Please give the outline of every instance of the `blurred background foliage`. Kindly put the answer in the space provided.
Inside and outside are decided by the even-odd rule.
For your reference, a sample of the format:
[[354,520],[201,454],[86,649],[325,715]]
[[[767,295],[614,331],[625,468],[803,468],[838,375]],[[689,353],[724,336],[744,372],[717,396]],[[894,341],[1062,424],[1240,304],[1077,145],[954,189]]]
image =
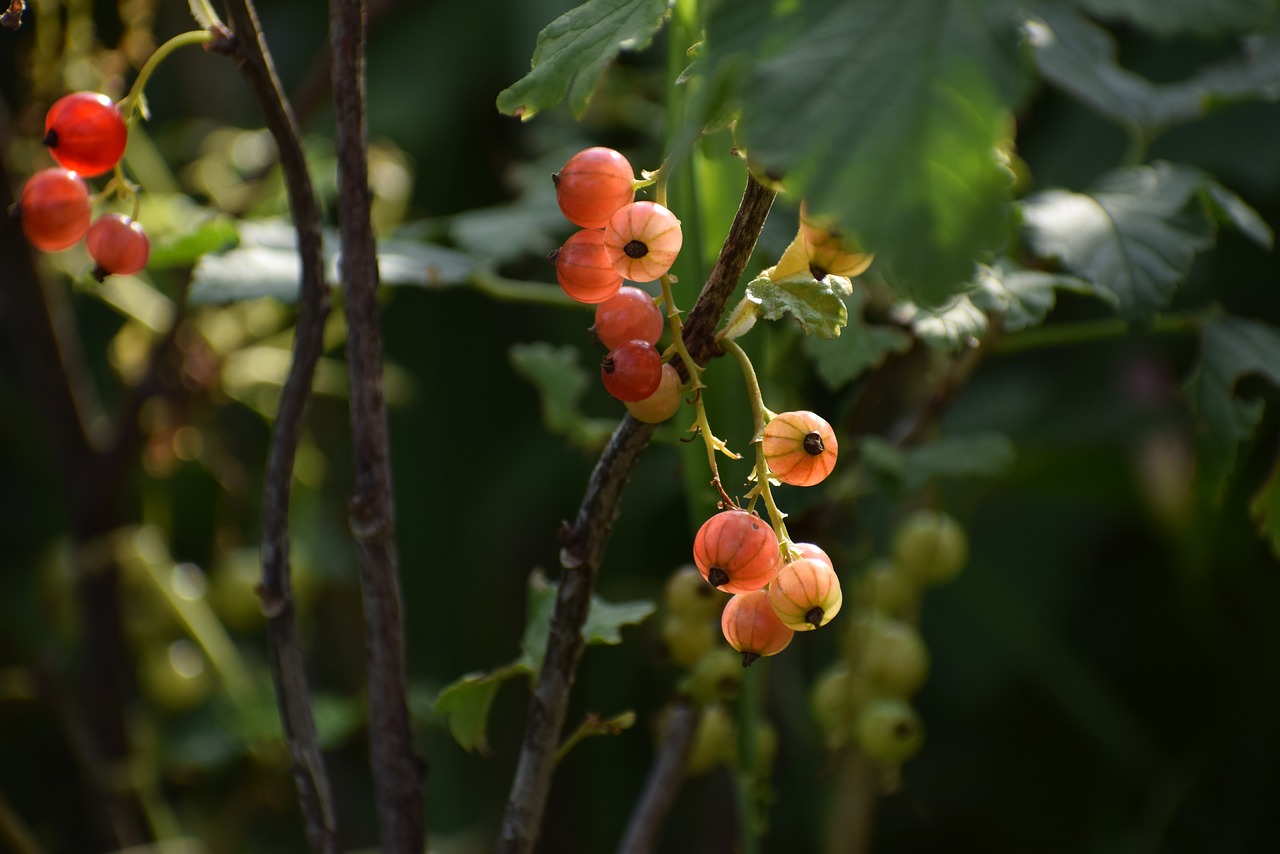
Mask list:
[[[858,477],[785,498],[795,537],[824,544],[851,589],[910,509],[941,506],[964,524],[972,551],[964,573],[926,596],[920,624],[933,664],[917,705],[927,737],[875,818],[874,851],[1262,852],[1280,833],[1274,799],[1280,788],[1280,582],[1275,557],[1251,522],[1250,502],[1264,485],[1280,447],[1275,387],[1247,376],[1237,391],[1267,405],[1218,503],[1195,489],[1197,429],[1181,387],[1197,363],[1199,338],[1141,325],[1093,340],[993,354],[971,376],[941,420],[942,437],[988,436],[964,465],[865,454]],[[567,235],[546,177],[584,143],[612,144],[649,169],[662,161],[668,42],[619,57],[580,122],[560,106],[523,125],[494,109],[496,94],[527,71],[537,31],[572,5],[561,0],[473,0],[467,3],[370,2],[369,93],[371,179],[380,236],[407,240],[405,275],[385,292],[387,379],[413,712],[424,757],[431,851],[472,852],[490,848],[515,763],[528,698],[518,678],[494,698],[486,754],[463,751],[431,704],[445,684],[515,659],[521,647],[529,572],[557,567],[559,522],[574,513],[600,440],[619,410],[593,382],[566,393],[571,370],[593,370],[588,314],[573,306],[498,298],[483,282],[555,281],[543,257]],[[131,661],[128,720],[135,751],[119,785],[138,787],[153,831],[164,841],[217,851],[302,851],[304,840],[266,674],[255,592],[261,475],[271,414],[287,364],[291,310],[270,295],[223,305],[216,292],[194,301],[180,343],[185,394],[144,408],[145,447],[120,500],[131,523],[109,542],[123,561],[122,605]],[[109,406],[137,373],[199,256],[214,249],[257,247],[255,279],[268,295],[273,236],[235,228],[235,220],[286,214],[271,144],[231,63],[192,49],[170,59],[147,90],[152,120],[133,129],[126,164],[146,190],[143,214],[158,255],[145,280],[122,280],[97,293],[75,251],[44,261],[53,288],[74,312],[95,394]],[[76,705],[74,690],[41,685],[73,678],[79,620],[54,448],[19,369],[20,339],[0,348],[0,789],[9,807],[50,851],[92,850],[97,838],[62,704]],[[363,730],[363,629],[345,511],[350,479],[341,315],[333,317],[298,468],[293,517],[294,571],[320,726],[349,848],[376,844]],[[623,629],[623,644],[587,650],[569,720],[636,712],[631,729],[579,745],[559,766],[540,851],[595,852],[613,848],[645,778],[658,721],[682,674],[664,654],[659,618]],[[38,140],[47,103],[71,88],[116,94],[157,41],[190,26],[182,3],[36,0],[22,29],[0,36],[6,163],[18,177],[46,165]],[[760,669],[777,744],[764,851],[827,851],[830,816],[839,812],[841,753],[829,751],[809,709],[809,689],[837,655],[838,635],[818,633]],[[600,579],[604,600],[658,602],[708,506],[686,497],[686,482],[705,482],[704,453],[664,427],[633,478]],[[791,324],[773,324],[750,337],[771,407],[816,409],[838,425],[852,467],[860,437],[877,434],[929,392],[943,363],[922,343],[891,355],[869,379],[829,389],[814,371]],[[1227,105],[1154,139],[1148,156],[1203,168],[1274,224],[1280,222],[1280,107],[1260,101]],[[1061,88],[1041,83],[1017,115],[1016,147],[1032,190],[1085,187],[1126,158],[1126,132]],[[332,203],[334,180],[323,6],[297,0],[260,0],[259,11],[278,69],[299,113],[319,190]],[[1193,267],[1173,310],[1219,305],[1244,318],[1280,323],[1276,256],[1227,229]],[[1125,3],[1085,2],[1117,41],[1121,63],[1155,81],[1178,81],[1233,51],[1239,27],[1162,32]],[[732,772],[722,764],[685,781],[661,850],[729,852],[736,832]],[[701,146],[705,239],[685,249],[706,269],[741,188],[742,168],[722,135]],[[733,367],[716,362],[707,375],[717,433],[744,449],[751,433]],[[796,228],[795,200],[779,200],[751,272],[774,262]],[[1098,300],[1063,292],[1045,330],[1103,319]],[[559,410],[528,377],[564,393]],[[691,304],[699,277],[686,275],[680,303]],[[746,467],[724,466],[726,483],[745,479]],[[205,280],[235,284],[235,269]]]

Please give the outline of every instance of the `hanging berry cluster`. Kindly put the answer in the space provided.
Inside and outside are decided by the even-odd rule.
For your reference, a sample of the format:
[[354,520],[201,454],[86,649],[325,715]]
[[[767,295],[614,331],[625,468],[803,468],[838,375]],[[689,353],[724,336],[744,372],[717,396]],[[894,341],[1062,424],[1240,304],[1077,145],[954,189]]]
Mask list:
[[636,181],[630,162],[621,153],[606,147],[590,147],[574,155],[553,177],[560,209],[569,221],[581,227],[552,255],[560,287],[576,301],[597,306],[593,336],[608,350],[601,363],[601,381],[610,395],[624,403],[635,418],[652,424],[669,419],[680,406],[681,392],[678,372],[656,348],[667,324],[657,303],[646,291],[623,282],[645,283],[667,278],[667,274],[680,249],[683,240],[679,220],[666,207],[653,201],[635,201],[636,189],[653,181]]
[[[35,173],[23,187],[17,210],[25,236],[34,247],[48,253],[66,250],[83,240],[99,281],[111,274],[132,274],[144,269],[150,253],[149,239],[136,219],[137,191],[124,180],[119,165],[127,143],[127,120],[118,105],[105,95],[91,92],[77,92],[62,97],[51,106],[46,116],[44,143],[58,165]],[[84,179],[99,176],[114,170],[116,174],[102,195],[114,194],[134,201],[133,216],[109,212],[92,219],[93,198]]]

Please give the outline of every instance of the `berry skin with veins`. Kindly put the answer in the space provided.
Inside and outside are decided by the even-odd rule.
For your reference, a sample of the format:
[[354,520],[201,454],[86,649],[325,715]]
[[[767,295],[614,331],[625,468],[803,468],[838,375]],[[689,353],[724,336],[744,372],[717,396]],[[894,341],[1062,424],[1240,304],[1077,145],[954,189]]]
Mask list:
[[605,242],[614,268],[626,279],[636,282],[654,281],[667,272],[676,259],[682,244],[681,223],[669,209],[654,202],[640,201],[624,206],[613,215],[605,229]]
[[743,510],[731,509],[712,515],[700,528],[695,537],[693,552],[696,565],[712,586],[729,593],[741,594],[761,589],[773,580],[782,564],[778,541],[772,527],[755,514]]
[[90,199],[87,185],[74,173],[62,168],[55,167],[39,171],[28,180],[21,193],[18,208],[24,233],[31,244],[42,251],[51,252],[66,249],[78,242],[89,228],[91,217]]
[[811,543],[802,542],[798,543],[792,543],[791,549],[801,557],[816,560],[826,564],[834,569],[834,565],[829,556],[825,551],[818,546]]
[[44,144],[48,147],[53,158],[62,166],[90,178],[113,169],[123,155],[127,141],[127,128],[119,109],[106,95],[90,92],[77,92],[62,97],[51,106],[46,116]]
[[605,348],[611,348],[624,341],[636,338],[643,339],[656,346],[667,324],[662,312],[649,294],[635,286],[623,285],[613,296],[597,305],[592,333]]
[[624,402],[642,401],[657,391],[662,381],[663,367],[660,353],[649,342],[638,339],[632,339],[621,344],[609,351],[601,362],[601,377],[606,390],[615,398]]
[[583,229],[570,236],[553,255],[558,283],[570,297],[579,302],[589,304],[601,303],[615,295],[622,286],[623,280],[613,267],[606,249],[602,232],[587,229]]
[[795,631],[809,631],[825,625],[839,612],[842,604],[842,594],[838,578],[830,564],[814,559],[802,558],[785,565],[770,584],[768,590],[771,605],[784,625]]
[[607,147],[591,147],[577,153],[553,177],[559,206],[566,219],[583,228],[596,229],[604,228],[615,212],[632,201],[634,197],[634,174],[630,163],[621,153]]
[[762,437],[762,446],[771,474],[783,483],[798,486],[812,486],[824,480],[834,468],[838,454],[838,443],[830,424],[811,411],[791,411],[778,414],[766,424]]
[[125,275],[139,272],[145,267],[149,256],[149,240],[140,224],[128,217],[117,213],[110,213],[100,217],[90,225],[85,237],[87,252],[95,263],[95,276],[100,281],[108,275],[117,274]]
[[774,655],[786,648],[794,637],[794,631],[781,622],[770,603],[768,592],[764,590],[734,595],[725,606],[721,619],[722,632],[731,646],[742,654],[743,667],[749,666],[760,657]]
[[662,364],[661,378],[657,389],[647,397],[639,401],[626,402],[625,406],[630,414],[640,422],[658,424],[670,419],[679,409],[682,403],[681,384],[678,372],[670,363]]

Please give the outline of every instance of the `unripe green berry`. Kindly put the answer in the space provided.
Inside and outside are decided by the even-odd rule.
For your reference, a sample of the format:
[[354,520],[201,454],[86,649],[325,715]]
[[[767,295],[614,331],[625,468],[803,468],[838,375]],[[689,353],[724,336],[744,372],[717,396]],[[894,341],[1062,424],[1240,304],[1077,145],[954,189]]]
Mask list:
[[858,580],[855,587],[856,595],[855,602],[859,608],[893,617],[900,617],[912,610],[919,603],[919,588],[888,559],[878,559],[872,563]]
[[707,772],[722,764],[727,764],[733,761],[736,755],[736,729],[732,717],[722,704],[717,703],[706,707],[702,712],[695,731],[694,739],[685,763],[685,776],[696,776]]
[[892,697],[908,698],[917,693],[927,679],[929,668],[929,657],[927,648],[917,631],[906,623],[876,614],[870,614],[855,620],[848,636],[848,654],[854,672],[874,693]]
[[899,698],[877,697],[867,702],[858,713],[854,733],[856,742],[866,756],[879,764],[895,767],[915,755],[922,746],[924,734],[921,720],[909,703]]
[[731,699],[736,695],[743,677],[741,655],[723,646],[718,645],[699,659],[688,675],[680,682],[679,691],[696,705],[707,705],[717,701]]
[[692,669],[716,644],[716,627],[709,617],[680,613],[667,614],[663,622],[661,632],[665,647],[672,660],[681,668]]
[[968,558],[968,541],[964,530],[954,518],[942,512],[924,510],[915,512],[901,523],[895,534],[892,549],[892,558],[895,565],[905,576],[921,586],[936,584],[951,580],[961,571]]
[[830,749],[837,749],[848,741],[854,715],[852,686],[853,676],[849,668],[841,662],[824,671],[815,682],[810,699],[811,711],[825,737],[825,742]]
[[714,619],[718,617],[724,605],[728,600],[728,596],[709,585],[695,565],[687,564],[678,568],[668,579],[664,587],[664,604],[669,613]]

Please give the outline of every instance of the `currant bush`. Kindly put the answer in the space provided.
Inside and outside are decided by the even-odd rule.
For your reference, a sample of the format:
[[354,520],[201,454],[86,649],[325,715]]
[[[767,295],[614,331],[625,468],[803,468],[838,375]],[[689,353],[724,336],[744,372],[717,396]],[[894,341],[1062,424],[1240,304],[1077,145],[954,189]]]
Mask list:
[[46,115],[44,143],[53,157],[62,167],[90,178],[113,169],[123,155],[127,141],[127,129],[122,115],[110,98],[102,94],[90,92],[77,92],[62,97],[52,105]]
[[741,594],[759,590],[773,580],[782,564],[777,538],[772,528],[755,514],[740,509],[729,509],[713,515],[700,528],[695,537],[693,552],[698,569],[712,586],[729,593]]
[[834,467],[838,453],[838,443],[831,425],[815,413],[807,411],[791,411],[778,414],[767,423],[763,431],[762,446],[771,473],[782,483],[799,486],[811,486],[824,480]]
[[666,273],[674,262],[682,245],[682,234],[680,222],[670,210],[654,202],[640,201],[625,205],[613,215],[604,231],[605,243],[614,269],[626,279],[636,282],[654,281]]
[[60,251],[77,243],[86,233],[90,225],[91,211],[88,186],[74,173],[59,166],[39,171],[28,180],[21,193],[19,209],[23,231],[30,243],[42,251]]
[[767,589],[770,601],[780,620],[793,631],[809,631],[825,625],[839,612],[842,604],[842,594],[838,577],[830,564],[816,559],[802,558],[784,565]]
[[570,236],[554,255],[557,279],[563,290],[576,301],[588,304],[600,303],[610,298],[622,287],[623,279],[613,268],[609,254],[604,245],[603,233],[595,230],[583,229]]
[[787,647],[794,636],[794,631],[783,624],[774,610],[766,590],[758,590],[734,595],[725,606],[721,619],[721,627],[725,638],[734,649],[741,653],[743,667],[749,666],[760,657],[775,655]]
[[98,217],[89,227],[85,237],[88,254],[95,264],[95,276],[100,280],[111,274],[132,274],[140,271],[146,266],[150,248],[149,239],[139,223],[128,217],[115,212]]
[[638,339],[622,342],[606,354],[601,364],[602,381],[607,391],[616,399],[626,402],[642,401],[657,391],[662,381],[663,367],[660,354],[651,343]]
[[624,341],[632,339],[643,339],[656,346],[661,337],[666,324],[663,314],[649,294],[638,288],[628,285],[622,287],[612,296],[597,305],[594,324],[591,330],[596,339],[607,348],[611,348]]
[[563,214],[571,222],[585,229],[600,229],[606,226],[615,212],[632,201],[634,197],[634,174],[630,162],[617,151],[604,147],[591,147],[577,153],[553,176],[558,204]]
[[639,401],[626,402],[626,407],[632,416],[645,423],[661,423],[671,418],[682,404],[681,384],[678,372],[670,363],[662,364],[661,376],[658,388],[647,397]]

